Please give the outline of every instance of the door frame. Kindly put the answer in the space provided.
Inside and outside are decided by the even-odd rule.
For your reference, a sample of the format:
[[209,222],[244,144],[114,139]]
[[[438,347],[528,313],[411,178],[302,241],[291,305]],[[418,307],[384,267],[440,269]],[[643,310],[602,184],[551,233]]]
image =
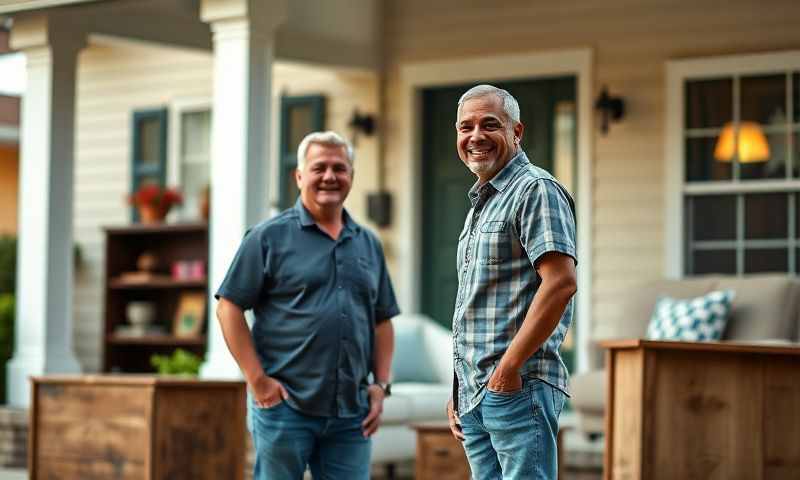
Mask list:
[[[489,56],[475,58],[404,64],[400,66],[400,85],[399,124],[407,126],[400,141],[400,158],[408,159],[399,166],[398,184],[408,186],[407,194],[398,196],[397,248],[398,257],[410,260],[397,263],[401,306],[408,312],[419,312],[421,308],[422,250],[422,184],[416,180],[421,175],[422,147],[421,143],[422,107],[421,91],[427,88],[463,84],[491,77],[501,80],[520,80],[559,75],[570,75],[576,78],[577,116],[578,135],[577,140],[578,157],[577,176],[577,246],[580,265],[578,272],[578,289],[580,293],[576,307],[576,359],[577,373],[590,369],[589,340],[592,291],[591,287],[592,273],[592,156],[593,152],[592,107],[592,72],[593,52],[591,48]],[[486,72],[498,72],[495,76]]]

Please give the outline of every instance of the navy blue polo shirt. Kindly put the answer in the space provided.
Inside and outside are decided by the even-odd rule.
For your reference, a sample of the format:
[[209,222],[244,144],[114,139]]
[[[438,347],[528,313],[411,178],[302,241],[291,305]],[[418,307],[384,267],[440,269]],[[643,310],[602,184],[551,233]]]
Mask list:
[[363,414],[369,406],[367,397],[368,375],[373,369],[374,333],[376,324],[397,315],[399,311],[380,243],[373,233],[361,227],[344,211],[344,226],[337,241],[321,230],[298,198],[294,207],[248,230],[230,267],[214,297],[223,297],[245,310],[253,310],[255,319],[252,329],[253,341],[265,373],[281,382],[289,393],[288,405],[308,415],[331,417],[351,417]]

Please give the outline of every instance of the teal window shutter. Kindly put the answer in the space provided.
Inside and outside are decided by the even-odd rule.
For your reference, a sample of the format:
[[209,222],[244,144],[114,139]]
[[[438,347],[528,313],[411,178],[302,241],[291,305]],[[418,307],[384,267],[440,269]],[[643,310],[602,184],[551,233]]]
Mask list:
[[[146,183],[154,183],[164,187],[166,180],[167,146],[167,121],[168,117],[166,108],[134,111],[132,119],[132,151],[131,160],[132,164],[131,173],[131,193],[136,192],[139,187]],[[138,212],[136,208],[131,208],[131,215],[132,221],[138,221]]]
[[301,141],[308,133],[324,130],[325,126],[325,100],[323,95],[312,95],[308,96],[281,96],[280,132],[280,180],[278,205],[281,210],[292,207],[299,193],[296,184],[294,172],[297,165],[297,149]]

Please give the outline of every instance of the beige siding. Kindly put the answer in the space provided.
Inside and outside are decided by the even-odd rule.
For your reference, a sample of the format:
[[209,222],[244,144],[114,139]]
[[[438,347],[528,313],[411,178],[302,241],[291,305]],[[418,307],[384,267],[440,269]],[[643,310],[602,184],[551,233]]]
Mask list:
[[[517,0],[498,3],[413,0],[387,3],[385,27],[389,129],[393,134],[387,138],[388,165],[394,166],[403,161],[401,142],[410,126],[400,124],[407,106],[397,104],[399,70],[405,63],[590,47],[594,53],[594,93],[607,84],[611,92],[626,97],[628,113],[624,123],[613,125],[607,137],[595,133],[593,157],[593,279],[592,320],[597,326],[618,314],[618,299],[635,283],[660,275],[663,270],[664,170],[665,61],[670,59],[800,48],[800,1],[784,0],[765,3],[757,0],[706,1],[682,0],[649,1],[627,0],[540,2]],[[486,72],[486,79],[503,78],[503,72]]]
[[15,234],[17,230],[17,209],[19,165],[18,158],[18,150],[16,146],[0,145],[0,235],[7,234]]
[[[74,235],[83,252],[83,263],[77,271],[74,298],[74,339],[76,352],[84,370],[92,372],[101,369],[104,253],[103,226],[123,225],[129,222],[129,210],[124,200],[130,186],[131,126],[132,111],[141,109],[169,107],[172,102],[183,99],[212,98],[212,58],[209,53],[115,43],[114,45],[93,46],[85,50],[80,57],[77,113]],[[353,71],[336,71],[297,65],[275,64],[273,85],[276,120],[280,94],[297,95],[322,94],[327,98],[326,126],[350,136],[346,126],[355,107],[362,112],[375,112],[377,108],[377,84],[374,75]],[[346,205],[358,220],[365,221],[366,192],[375,188],[375,160],[377,145],[375,137],[358,140],[356,182]]]

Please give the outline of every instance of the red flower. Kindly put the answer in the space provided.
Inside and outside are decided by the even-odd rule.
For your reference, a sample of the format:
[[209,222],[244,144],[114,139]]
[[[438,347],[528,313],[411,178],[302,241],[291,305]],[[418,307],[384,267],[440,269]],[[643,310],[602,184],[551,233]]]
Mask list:
[[156,184],[150,183],[145,183],[135,192],[128,196],[128,202],[132,205],[140,206],[149,205],[166,212],[174,205],[181,205],[183,200],[181,193],[177,189],[169,188],[163,188]]

